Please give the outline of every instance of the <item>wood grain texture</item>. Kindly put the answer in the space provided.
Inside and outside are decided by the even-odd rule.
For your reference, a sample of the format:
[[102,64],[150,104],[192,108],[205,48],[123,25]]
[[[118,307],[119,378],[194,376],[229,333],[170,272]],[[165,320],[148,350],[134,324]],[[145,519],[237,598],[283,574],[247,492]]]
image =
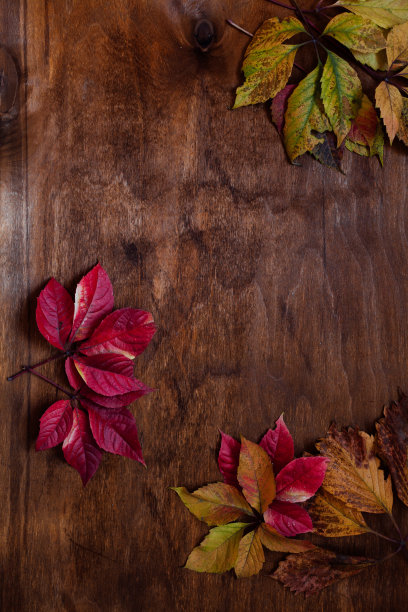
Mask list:
[[[283,589],[266,575],[238,582],[232,575],[198,575],[181,568],[206,529],[182,507],[169,486],[194,486],[217,480],[218,429],[257,440],[283,411],[300,453],[325,432],[330,421],[369,427],[387,402],[396,398],[398,385],[408,391],[408,326],[407,157],[401,148],[387,149],[384,170],[374,161],[346,155],[344,177],[310,162],[298,168],[290,166],[264,107],[230,110],[246,38],[224,24],[227,16],[252,31],[276,9],[264,1],[178,0],[3,0],[0,9],[0,41],[17,60],[22,78],[14,146],[1,160],[0,189],[1,334],[0,353],[2,412],[0,447],[2,609],[9,611],[125,612],[129,611],[236,612],[259,609],[352,612],[402,609],[405,602],[406,561],[399,558],[335,586],[306,602]],[[51,275],[70,288],[98,259],[107,270],[115,288],[116,306],[138,306],[152,311],[160,329],[146,353],[137,360],[137,376],[159,391],[133,404],[149,470],[127,459],[106,455],[97,474],[84,490],[78,475],[62,459],[61,450],[34,453],[39,417],[57,395],[41,381],[22,376],[11,385],[4,379],[21,365],[52,354],[35,327],[36,296]],[[201,16],[214,22],[218,41],[206,55],[193,48],[193,29]],[[384,549],[370,536],[341,543],[349,553],[379,555]],[[60,366],[50,364],[44,371],[65,381]],[[266,571],[274,567],[279,556],[268,553]]]

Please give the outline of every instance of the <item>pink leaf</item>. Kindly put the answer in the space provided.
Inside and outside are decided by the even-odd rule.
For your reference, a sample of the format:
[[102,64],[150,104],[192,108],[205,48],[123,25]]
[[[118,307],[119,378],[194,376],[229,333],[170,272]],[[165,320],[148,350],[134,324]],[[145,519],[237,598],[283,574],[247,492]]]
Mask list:
[[74,318],[70,338],[70,342],[79,341],[89,337],[105,316],[111,312],[114,303],[112,286],[109,278],[105,270],[98,263],[93,269],[82,278],[76,289]]
[[74,306],[72,298],[62,285],[52,278],[41,292],[37,300],[36,319],[39,330],[49,343],[59,349],[64,350],[71,329],[74,310]]
[[89,357],[84,357],[74,356],[73,360],[77,370],[89,388],[93,391],[102,395],[111,396],[127,393],[138,390],[138,382],[133,375],[133,364],[129,359],[121,355],[115,354],[102,354]]
[[285,115],[287,107],[287,102],[290,95],[294,89],[295,89],[296,85],[292,84],[288,85],[276,95],[273,99],[271,106],[272,121],[274,122],[281,137],[283,134],[283,130],[285,119]]
[[62,448],[66,461],[80,473],[84,487],[98,469],[102,454],[95,441],[90,430],[88,416],[82,410],[75,408],[73,414],[73,422],[72,427],[68,435],[65,439]]
[[221,435],[221,445],[218,457],[218,464],[225,483],[239,487],[237,476],[237,474],[241,444],[236,440],[227,434],[220,431]]
[[156,330],[151,313],[133,308],[125,308],[114,311],[106,317],[83,346],[81,346],[81,352],[87,355],[94,355],[102,353],[119,353],[129,358],[133,358],[142,353],[150,342]]
[[38,451],[47,449],[55,446],[62,442],[71,430],[73,419],[73,411],[69,400],[60,400],[50,406],[41,417],[40,422],[40,432],[36,442],[36,450]]
[[273,430],[269,429],[268,431],[262,439],[260,445],[268,454],[273,464],[275,475],[294,458],[294,445],[292,437],[283,419],[283,416],[280,416],[276,423],[276,428]]
[[96,441],[100,447],[106,451],[136,460],[145,465],[138,436],[137,427],[133,416],[128,410],[124,409],[119,412],[111,412],[107,410],[100,410],[88,402],[82,402],[88,409],[91,429]]
[[295,535],[312,531],[313,527],[312,521],[306,510],[300,506],[289,502],[285,502],[274,500],[264,514],[264,519],[266,523],[278,531],[282,536],[291,537]]
[[276,477],[276,499],[281,501],[296,502],[301,502],[306,500],[313,496],[322,484],[325,474],[328,460],[324,457],[302,457],[292,461],[281,470]]

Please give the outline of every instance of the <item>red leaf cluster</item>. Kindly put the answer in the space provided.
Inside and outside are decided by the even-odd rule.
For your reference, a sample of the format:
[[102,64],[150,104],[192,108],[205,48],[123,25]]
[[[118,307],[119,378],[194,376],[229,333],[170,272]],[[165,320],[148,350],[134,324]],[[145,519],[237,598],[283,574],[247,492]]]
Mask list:
[[77,285],[74,302],[64,287],[54,279],[50,280],[38,298],[36,317],[38,327],[43,336],[55,347],[63,351],[66,356],[65,369],[70,384],[75,391],[71,399],[58,401],[46,410],[40,420],[40,432],[36,444],[36,450],[44,450],[55,446],[62,442],[65,460],[78,471],[85,485],[98,469],[103,450],[128,457],[145,464],[134,418],[126,407],[134,401],[152,390],[134,377],[132,360],[144,351],[155,333],[155,326],[150,312],[129,308],[112,311],[114,303],[112,285],[106,272],[98,263]]

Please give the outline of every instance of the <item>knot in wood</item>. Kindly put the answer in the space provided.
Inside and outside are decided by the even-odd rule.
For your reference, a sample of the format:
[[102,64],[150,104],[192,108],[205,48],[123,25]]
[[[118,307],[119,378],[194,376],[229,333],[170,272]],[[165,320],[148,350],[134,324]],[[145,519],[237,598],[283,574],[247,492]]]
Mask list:
[[196,23],[194,31],[194,36],[197,46],[203,51],[208,51],[212,45],[215,39],[215,30],[212,22],[206,19],[201,19]]

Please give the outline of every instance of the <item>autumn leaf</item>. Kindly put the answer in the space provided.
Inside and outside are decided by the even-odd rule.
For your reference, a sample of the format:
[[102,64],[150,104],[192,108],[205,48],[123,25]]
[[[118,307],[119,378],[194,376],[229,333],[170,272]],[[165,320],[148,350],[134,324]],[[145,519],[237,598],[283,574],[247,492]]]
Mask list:
[[385,49],[382,50],[376,53],[360,53],[354,49],[350,49],[357,61],[368,66],[377,71],[386,71],[388,66],[387,58]]
[[289,555],[285,560],[280,562],[278,568],[272,575],[273,578],[281,582],[293,592],[297,594],[303,593],[307,596],[313,595],[333,583],[357,574],[366,568],[375,565],[376,561],[374,560],[362,557],[353,557],[339,554],[319,548],[315,548],[300,555]]
[[265,435],[264,435],[259,444],[267,453],[273,465],[274,473],[277,473],[290,462],[294,459],[294,445],[292,437],[285,423],[282,414],[277,421],[275,429],[269,429]]
[[313,522],[314,531],[318,534],[327,537],[339,537],[357,535],[370,531],[361,513],[357,510],[349,507],[343,502],[322,489],[313,499],[307,508]]
[[384,140],[383,131],[375,109],[368,97],[364,93],[362,100],[361,105],[355,118],[352,123],[351,129],[347,136],[345,144],[348,149],[361,155],[368,156],[378,155],[381,163],[383,163],[383,154]]
[[340,146],[350,130],[352,120],[356,117],[361,102],[362,94],[362,87],[358,76],[354,69],[344,60],[340,57],[332,52],[328,50],[326,62],[324,66],[321,81],[321,90],[323,103],[326,114],[329,119],[334,132],[337,137],[337,145]]
[[332,19],[328,24],[322,34],[332,37],[350,49],[362,54],[368,54],[375,53],[385,48],[386,42],[382,30],[370,20],[359,16],[348,13],[341,13]]
[[293,503],[275,500],[268,508],[264,514],[265,523],[276,529],[279,534],[288,537],[296,536],[295,535],[312,531],[313,527],[312,519],[306,510],[300,506]]
[[302,502],[313,496],[322,484],[325,477],[327,466],[327,459],[324,457],[301,457],[292,461],[279,472],[276,478],[276,500],[294,503],[298,502]]
[[380,109],[381,116],[384,122],[391,145],[399,129],[399,123],[403,108],[403,99],[401,94],[397,87],[388,82],[384,81],[377,86],[375,93],[376,106]]
[[321,454],[330,459],[323,484],[325,490],[341,500],[349,507],[365,512],[376,513],[391,513],[393,501],[391,478],[385,479],[384,473],[379,466],[380,462],[374,453],[374,438],[364,432],[351,428],[338,431],[334,424],[329,429],[327,436],[319,441],[316,445]]
[[320,97],[320,88],[321,68],[318,66],[300,82],[289,98],[285,117],[284,136],[284,142],[286,150],[291,161],[306,152],[313,150],[316,145],[323,142],[323,138],[315,136],[315,132],[321,132],[330,131],[331,127],[329,121],[324,113]]
[[391,474],[398,496],[403,503],[408,507],[408,397],[403,395],[398,403],[394,403],[384,409],[384,416],[376,425],[376,445],[380,456],[386,464]]
[[48,342],[58,349],[64,350],[71,330],[74,310],[74,303],[71,297],[64,287],[54,279],[51,279],[46,286],[41,292],[37,300],[36,319],[38,329]]
[[226,525],[214,527],[204,539],[202,543],[191,552],[186,563],[185,568],[199,572],[221,573],[229,570],[233,568],[237,560],[239,544],[247,524],[245,523],[230,523]]
[[253,512],[243,496],[235,487],[224,483],[216,483],[202,487],[190,494],[185,487],[172,488],[179,496],[181,500],[194,516],[211,526],[214,525],[220,526],[236,520],[242,520],[249,517],[254,518]]
[[240,450],[241,446],[239,442],[227,434],[221,432],[221,445],[218,457],[218,464],[225,483],[238,486],[237,471],[238,467]]
[[59,400],[53,404],[45,411],[40,420],[40,432],[36,442],[36,451],[45,450],[61,443],[67,436],[72,428],[73,418],[73,411],[70,400]]
[[408,146],[408,99],[404,97],[403,102],[401,115],[399,121],[399,129],[397,133],[398,138]]
[[72,426],[63,443],[62,448],[66,461],[77,470],[81,477],[84,487],[98,469],[102,454],[93,437],[90,429],[88,417],[86,413],[75,407],[73,414]]
[[251,506],[260,513],[264,512],[275,497],[275,481],[271,462],[266,452],[258,445],[242,437],[237,477],[246,499]]
[[397,69],[404,65],[408,64],[408,22],[392,28],[387,37],[386,50],[388,63],[390,69]]
[[250,577],[251,576],[258,573],[262,568],[265,559],[261,539],[259,533],[260,527],[243,536],[239,544],[238,553],[234,568],[238,578]]
[[408,8],[406,0],[338,0],[334,6],[343,7],[356,14],[366,18],[372,21],[379,26],[383,28],[390,28],[398,24],[408,21]]
[[75,355],[72,359],[77,371],[88,387],[96,393],[110,397],[127,393],[137,390],[138,386],[134,377],[132,361],[121,355],[115,354],[106,354],[89,357],[83,357],[79,355]]
[[278,93],[273,99],[271,105],[271,111],[272,119],[277,129],[280,136],[283,136],[283,131],[285,119],[285,115],[287,108],[288,99],[291,94],[297,85],[288,85]]
[[341,163],[344,152],[344,142],[338,149],[336,146],[336,138],[332,132],[326,132],[322,134],[316,133],[317,137],[322,139],[322,142],[316,145],[311,152],[314,158],[318,160],[322,165],[336,170],[341,171]]
[[297,540],[284,537],[281,535],[274,529],[265,523],[261,525],[259,532],[262,543],[269,550],[276,552],[284,552],[298,554],[314,548],[313,544],[305,540]]

